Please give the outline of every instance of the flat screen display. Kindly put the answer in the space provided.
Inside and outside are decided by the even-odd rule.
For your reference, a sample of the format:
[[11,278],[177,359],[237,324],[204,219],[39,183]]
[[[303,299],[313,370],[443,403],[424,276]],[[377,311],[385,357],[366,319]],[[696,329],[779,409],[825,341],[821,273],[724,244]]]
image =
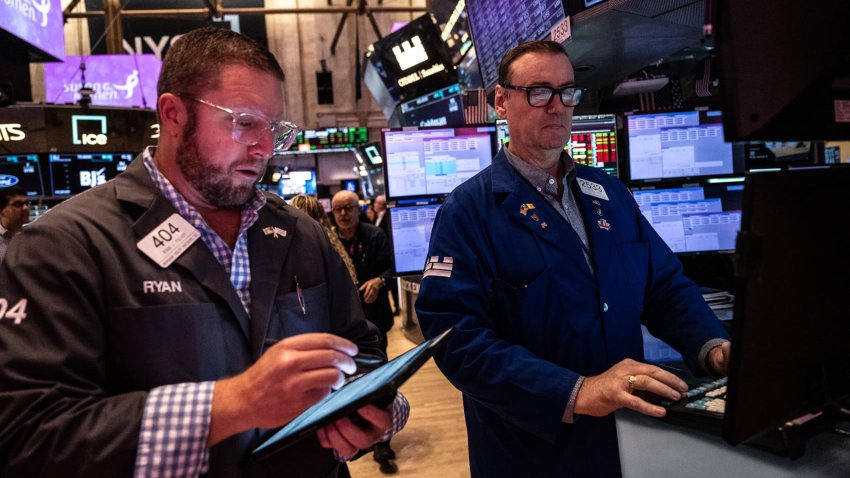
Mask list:
[[399,276],[417,274],[422,273],[427,255],[431,234],[435,218],[441,204],[417,204],[398,204],[390,209],[390,228],[395,268],[395,275]]
[[[601,114],[599,115],[577,115],[573,117],[572,123],[571,138],[565,148],[575,162],[589,166],[600,168],[612,176],[618,176],[618,162],[617,133],[616,117],[612,114]],[[501,145],[511,140],[507,120],[501,119],[496,121],[497,137],[497,144]]]
[[290,197],[299,194],[316,195],[317,189],[316,172],[313,170],[291,170],[282,175],[278,183],[278,194],[282,197]]
[[315,130],[304,130],[299,132],[293,145],[290,149],[301,152],[326,151],[337,151],[352,148],[363,145],[369,142],[368,137],[368,128],[364,127],[335,127]]
[[548,37],[553,29],[565,19],[563,0],[522,0],[506,2],[502,0],[467,0],[467,9],[484,87],[488,88],[496,83],[498,78],[498,67],[504,53],[523,41],[544,39]]
[[436,91],[415,99],[401,103],[399,107],[401,115],[402,126],[416,126],[420,127],[441,126],[458,126],[465,124],[460,88],[457,84]]
[[698,253],[734,251],[736,237],[741,225],[741,209],[743,190],[743,182],[736,183],[699,185],[662,189],[633,190],[633,194],[642,213],[674,253]]
[[387,195],[389,199],[432,196],[448,194],[457,186],[476,174],[492,162],[495,127],[491,125],[450,128],[386,130],[382,133],[386,164],[385,168]]
[[80,193],[104,183],[112,179],[127,168],[136,155],[132,153],[53,153],[48,155],[50,194],[54,196],[68,196]]
[[612,114],[603,114],[599,115],[578,115],[573,117],[571,139],[566,149],[575,162],[586,165],[603,169],[607,173],[616,177],[618,173],[618,162],[616,117]]
[[45,97],[49,103],[77,103],[80,98],[79,92],[82,86],[81,63],[85,60],[85,70],[86,84],[95,90],[90,99],[93,105],[154,108],[158,97],[156,86],[162,62],[153,54],[141,55],[111,55],[69,56],[64,63],[48,63],[44,65],[45,77]]
[[720,111],[683,111],[675,112],[644,113],[627,115],[626,121],[628,153],[626,157],[630,180],[654,180],[724,175],[742,173],[741,167],[735,164],[735,157],[732,144],[724,141],[722,117]]
[[812,164],[813,162],[812,142],[806,141],[791,141],[789,142],[747,142],[743,144],[745,166],[746,170],[750,170],[764,168],[780,168],[786,166]]
[[0,1],[0,30],[4,30],[19,38],[52,58],[60,61],[65,59],[65,44],[63,10],[61,0],[45,0],[11,1]]
[[27,196],[31,197],[38,196],[43,196],[43,190],[41,170],[37,154],[28,154],[26,155],[8,155],[0,156],[0,188],[16,186],[24,188],[27,192]]

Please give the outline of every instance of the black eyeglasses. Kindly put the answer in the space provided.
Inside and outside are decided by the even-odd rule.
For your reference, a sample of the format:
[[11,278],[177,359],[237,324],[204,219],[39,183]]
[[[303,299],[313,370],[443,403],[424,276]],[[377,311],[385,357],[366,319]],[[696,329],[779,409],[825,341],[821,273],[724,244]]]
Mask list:
[[177,95],[182,97],[214,108],[229,114],[232,119],[232,139],[238,143],[250,146],[256,145],[268,132],[272,133],[275,151],[282,151],[287,149],[294,143],[299,132],[298,125],[285,121],[271,121],[264,117],[252,113],[238,112],[203,99],[185,95]]
[[16,200],[18,201],[9,202],[8,205],[19,209],[24,207],[28,207],[32,204],[29,200]]
[[582,96],[582,89],[572,85],[559,88],[555,88],[544,86],[521,87],[506,83],[502,85],[505,88],[526,92],[528,104],[533,107],[545,107],[549,105],[556,92],[559,95],[561,103],[566,107],[575,107],[580,103]]
[[358,206],[352,205],[346,205],[344,206],[340,206],[334,207],[333,206],[332,211],[337,214],[343,213],[349,213],[354,210],[358,208]]

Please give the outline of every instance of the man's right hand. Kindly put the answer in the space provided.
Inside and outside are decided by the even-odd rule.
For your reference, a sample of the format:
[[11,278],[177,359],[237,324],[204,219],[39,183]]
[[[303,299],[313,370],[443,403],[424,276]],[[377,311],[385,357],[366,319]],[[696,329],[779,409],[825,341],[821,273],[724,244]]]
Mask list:
[[356,365],[352,357],[357,354],[358,347],[349,340],[326,333],[310,333],[290,337],[282,340],[268,349],[255,364],[239,375],[216,382],[213,395],[210,427],[207,445],[211,446],[237,433],[254,428],[274,428],[284,425],[344,383],[346,374],[355,373]]
[[674,375],[658,367],[629,359],[625,359],[599,375],[585,378],[577,395],[574,413],[595,416],[604,416],[622,408],[629,408],[650,416],[661,417],[666,413],[665,409],[644,400],[634,394],[637,390],[649,392],[663,399],[678,400],[687,389],[687,384]]

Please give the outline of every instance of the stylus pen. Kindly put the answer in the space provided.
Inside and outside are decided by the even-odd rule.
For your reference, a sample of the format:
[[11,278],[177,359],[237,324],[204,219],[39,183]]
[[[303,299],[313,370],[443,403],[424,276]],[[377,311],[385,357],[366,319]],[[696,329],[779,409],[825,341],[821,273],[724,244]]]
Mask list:
[[353,357],[355,363],[362,365],[372,365],[381,364],[385,362],[385,360],[377,357],[363,356],[358,355]]
[[[379,357],[365,356],[358,355],[353,357],[352,357],[355,363],[361,365],[379,365],[385,362],[385,360]],[[264,345],[268,348],[276,344],[280,340],[268,338],[264,340]]]

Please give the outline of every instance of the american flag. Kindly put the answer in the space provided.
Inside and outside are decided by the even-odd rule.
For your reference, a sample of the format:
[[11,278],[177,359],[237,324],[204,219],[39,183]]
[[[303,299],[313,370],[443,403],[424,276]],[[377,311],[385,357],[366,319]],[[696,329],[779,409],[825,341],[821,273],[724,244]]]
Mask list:
[[488,116],[488,108],[486,90],[482,89],[468,89],[463,96],[464,112],[465,122],[468,124],[482,124],[487,122]]

